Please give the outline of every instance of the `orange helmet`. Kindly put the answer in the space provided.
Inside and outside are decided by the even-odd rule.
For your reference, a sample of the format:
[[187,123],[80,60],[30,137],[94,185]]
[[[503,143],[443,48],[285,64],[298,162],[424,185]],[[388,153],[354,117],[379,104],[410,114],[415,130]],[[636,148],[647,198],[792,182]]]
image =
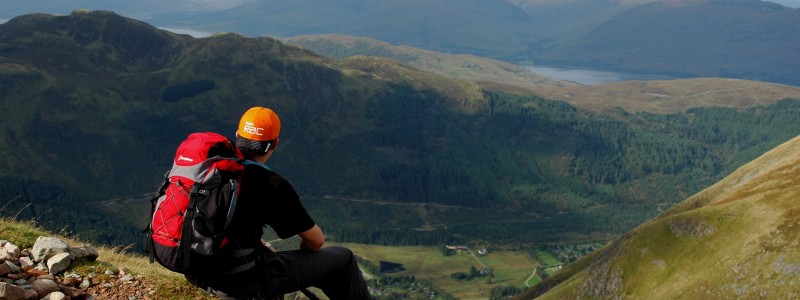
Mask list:
[[237,144],[241,151],[259,153],[263,153],[274,147],[275,143],[280,131],[280,120],[277,115],[272,110],[262,107],[253,107],[244,113],[240,120],[237,132]]

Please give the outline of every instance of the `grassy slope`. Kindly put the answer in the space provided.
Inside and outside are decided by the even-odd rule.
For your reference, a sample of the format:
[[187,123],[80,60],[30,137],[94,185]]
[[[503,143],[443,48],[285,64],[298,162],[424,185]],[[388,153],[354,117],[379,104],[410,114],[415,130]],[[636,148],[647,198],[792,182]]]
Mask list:
[[[788,296],[795,292],[794,286],[800,282],[796,269],[800,261],[800,252],[797,247],[800,230],[796,222],[800,208],[796,200],[800,194],[800,137],[797,137],[744,166],[713,186],[691,197],[656,219],[637,228],[606,247],[580,260],[537,288],[559,283],[540,299],[561,299],[565,297],[610,297],[621,296],[638,299],[707,298],[767,297],[776,298]],[[531,291],[521,299],[530,299],[538,293]]]

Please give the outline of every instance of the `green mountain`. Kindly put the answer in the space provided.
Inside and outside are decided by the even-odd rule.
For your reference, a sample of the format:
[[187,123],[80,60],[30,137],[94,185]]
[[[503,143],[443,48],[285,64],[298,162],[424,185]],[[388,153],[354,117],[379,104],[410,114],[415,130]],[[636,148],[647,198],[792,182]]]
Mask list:
[[800,100],[773,100],[740,107],[698,107],[675,113],[628,112],[621,108],[602,113],[539,97],[499,92],[469,82],[440,76],[388,59],[361,56],[337,60],[270,38],[248,38],[230,33],[199,39],[171,33],[104,11],[77,11],[65,16],[36,14],[17,17],[0,26],[0,153],[5,158],[0,165],[0,191],[8,200],[2,214],[35,218],[59,230],[66,227],[89,239],[118,244],[138,242],[138,231],[150,208],[147,200],[170,165],[176,144],[192,131],[214,131],[232,135],[240,114],[253,105],[274,107],[284,122],[281,147],[269,165],[292,181],[314,216],[333,240],[385,244],[438,244],[455,241],[521,245],[605,241],[640,224],[689,195],[696,193],[764,152],[800,133]]
[[532,47],[537,48],[546,48],[557,44],[564,40],[569,40],[584,35],[599,25],[604,23],[624,12],[649,2],[660,1],[658,0],[580,0],[564,1],[542,0],[509,0],[534,18],[538,22],[534,32],[538,38],[536,42]]
[[800,136],[781,145],[742,167],[712,186],[690,197],[658,217],[625,234],[605,247],[573,263],[524,294],[518,299],[611,299],[620,298],[643,299],[778,299],[795,297],[800,253],[797,246],[800,185]]

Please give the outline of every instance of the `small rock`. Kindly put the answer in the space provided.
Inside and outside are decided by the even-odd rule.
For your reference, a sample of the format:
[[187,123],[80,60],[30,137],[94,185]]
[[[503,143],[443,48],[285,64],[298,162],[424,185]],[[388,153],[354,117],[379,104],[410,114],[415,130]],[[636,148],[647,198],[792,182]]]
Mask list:
[[10,261],[6,261],[5,264],[9,265],[10,268],[12,273],[17,273],[21,272],[21,268],[14,263],[15,262]]
[[11,273],[12,270],[10,266],[4,262],[3,262],[1,263],[0,264],[0,276],[4,276],[7,274]]
[[69,249],[72,255],[75,260],[80,260],[95,261],[99,256],[98,250],[90,245],[83,245],[79,246],[73,247]]
[[79,298],[85,295],[85,292],[81,290],[76,288],[70,287],[61,286],[59,290],[71,299],[74,299]]
[[40,299],[39,295],[38,294],[35,290],[31,289],[26,289],[25,292],[25,299],[28,300],[35,300]]
[[61,283],[64,286],[71,287],[75,287],[79,285],[81,281],[80,278],[77,278],[73,276],[65,276]]
[[55,279],[54,275],[50,274],[46,274],[39,276],[35,279],[45,279],[55,281]]
[[30,257],[24,256],[26,257],[23,257],[19,258],[18,262],[22,270],[26,271],[32,269],[34,266],[35,265],[33,261]]
[[39,236],[35,242],[32,250],[33,260],[37,262],[45,261],[51,257],[57,254],[64,253],[69,253],[69,246],[66,242],[58,238]]
[[48,274],[45,270],[32,269],[25,272],[25,275],[30,278],[36,278],[36,277]]
[[19,258],[21,251],[19,247],[9,242],[4,240],[0,240],[0,262],[9,261],[13,261]]
[[21,300],[25,299],[25,290],[22,288],[15,285],[6,283],[4,282],[0,282],[0,299],[15,300]]
[[59,291],[59,287],[55,281],[47,279],[36,279],[32,284],[32,289],[36,291],[39,297],[43,297],[55,291]]
[[65,300],[67,299],[65,294],[59,291],[55,291],[48,294],[40,300]]
[[81,283],[79,286],[79,288],[84,289],[86,289],[92,286],[93,284],[90,278],[85,278]]
[[43,260],[42,262],[38,262],[34,267],[33,269],[36,270],[43,271],[47,272],[48,270],[48,269],[45,262]]
[[70,266],[72,259],[71,253],[60,253],[53,256],[47,260],[47,264],[48,268],[50,274],[57,274],[66,269]]

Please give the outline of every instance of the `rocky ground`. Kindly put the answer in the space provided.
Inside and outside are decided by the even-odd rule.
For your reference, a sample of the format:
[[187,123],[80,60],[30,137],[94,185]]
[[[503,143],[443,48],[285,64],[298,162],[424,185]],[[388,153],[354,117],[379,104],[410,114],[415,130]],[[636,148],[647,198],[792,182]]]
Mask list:
[[124,276],[110,279],[90,287],[86,289],[86,293],[90,299],[119,300],[152,300],[156,290],[156,286],[141,280],[135,279],[131,279]]
[[98,256],[97,250],[92,247],[83,246],[71,247],[61,239],[49,237],[38,237],[32,249],[21,249],[14,244],[0,239],[0,300],[22,300],[45,299],[51,300],[102,299],[141,300],[154,298],[157,286],[131,273],[127,268],[98,269],[94,272],[84,272],[88,274],[79,274],[73,271],[65,272],[74,261],[94,261]]

